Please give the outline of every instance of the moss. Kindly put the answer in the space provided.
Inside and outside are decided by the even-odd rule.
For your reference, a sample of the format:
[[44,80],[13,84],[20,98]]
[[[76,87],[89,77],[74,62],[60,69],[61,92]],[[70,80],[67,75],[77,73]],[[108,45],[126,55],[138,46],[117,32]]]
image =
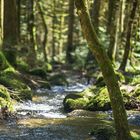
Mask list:
[[11,65],[15,67],[16,66],[17,66],[16,60],[17,52],[14,48],[13,50],[11,49],[5,49],[3,52],[6,58]]
[[77,109],[86,109],[87,103],[89,102],[88,98],[79,98],[75,100],[71,99],[67,99],[65,103],[67,107],[68,108],[64,107],[67,108],[64,110],[69,111],[71,111]]
[[[72,93],[70,94],[69,94],[64,98],[63,103],[65,111],[69,111],[67,112],[74,110],[73,106],[75,105],[71,104],[75,102],[74,101],[81,98],[81,100],[83,96],[79,94]],[[76,109],[76,108],[75,107],[75,109]]]
[[90,110],[96,110],[101,111],[99,110],[104,111],[111,109],[110,101],[107,89],[108,88],[104,87],[100,89],[98,89],[98,91],[94,97],[92,98],[91,99],[88,104],[87,108]]
[[14,91],[16,92],[13,95],[12,93],[12,98],[24,100],[28,99],[31,100],[32,95],[30,87],[19,77],[18,72],[14,71],[11,68],[11,72],[10,70],[6,70],[2,72],[1,71],[0,78],[0,84],[4,85],[4,86],[13,90]]
[[9,111],[12,111],[13,109],[13,105],[11,101],[10,93],[9,93],[7,88],[2,85],[0,85],[0,108],[7,106]]
[[133,140],[140,140],[140,135],[139,135],[136,133],[131,131],[131,133]]
[[113,127],[109,126],[99,126],[95,128],[89,133],[92,135],[95,137],[96,137],[97,140],[116,140],[116,138],[115,129]]
[[4,70],[10,67],[11,67],[11,66],[6,59],[3,53],[0,51],[0,71]]

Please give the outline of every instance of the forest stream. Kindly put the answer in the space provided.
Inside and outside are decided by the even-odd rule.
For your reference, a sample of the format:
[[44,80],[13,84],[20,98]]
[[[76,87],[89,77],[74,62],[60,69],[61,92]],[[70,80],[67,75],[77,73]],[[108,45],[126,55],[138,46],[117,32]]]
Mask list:
[[[63,110],[63,100],[66,95],[70,93],[83,91],[88,85],[84,83],[73,83],[67,87],[63,86],[54,86],[51,90],[45,89],[38,89],[34,91],[35,94],[33,98],[33,101],[28,101],[21,103],[16,104],[15,107],[17,111],[17,119],[12,119],[7,121],[1,120],[0,127],[0,140],[90,140],[95,138],[91,136],[90,137],[89,133],[91,129],[97,126],[107,125],[111,125],[113,123],[111,122],[112,118],[111,111],[107,112],[95,112],[81,111],[83,110],[76,111],[72,114],[73,113],[65,113]],[[128,113],[129,122],[131,125],[132,129],[136,131],[140,134],[140,113],[136,112],[130,112],[132,113]]]

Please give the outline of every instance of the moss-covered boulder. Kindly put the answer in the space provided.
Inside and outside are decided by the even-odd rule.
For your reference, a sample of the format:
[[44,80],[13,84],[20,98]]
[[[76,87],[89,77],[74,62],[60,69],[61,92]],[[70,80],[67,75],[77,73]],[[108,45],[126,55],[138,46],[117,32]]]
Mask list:
[[108,88],[104,87],[99,89],[98,88],[97,94],[96,92],[95,96],[92,97],[89,102],[87,106],[88,111],[89,110],[96,111],[104,111],[112,109],[111,108],[110,101],[107,89]]
[[68,84],[68,82],[66,78],[65,74],[61,73],[59,74],[55,74],[49,77],[49,79],[48,79],[51,85],[65,86],[69,85]]
[[89,98],[83,98],[83,95],[76,93],[70,93],[72,94],[68,94],[65,98],[63,102],[64,108],[65,111],[69,112],[76,109],[85,109],[85,107],[86,107],[89,100],[87,99]]
[[[94,86],[87,88],[87,89],[80,93],[76,93],[70,94],[66,96],[63,102],[64,108],[67,111],[71,111],[77,109],[84,109],[92,111],[106,111],[111,109],[111,105],[109,96],[108,91],[106,87],[99,87]],[[140,101],[140,86],[135,87],[126,85],[122,85],[121,88],[122,93],[123,97],[124,105],[125,103],[125,108],[129,110],[132,109],[136,109],[139,107]]]
[[8,71],[7,69],[3,71],[0,74],[0,84],[1,84],[10,89],[14,91],[15,91],[11,96],[11,97],[19,100],[19,99],[24,100],[29,99],[30,101],[32,97],[32,93],[30,88],[19,75],[17,71],[14,71],[10,69]]

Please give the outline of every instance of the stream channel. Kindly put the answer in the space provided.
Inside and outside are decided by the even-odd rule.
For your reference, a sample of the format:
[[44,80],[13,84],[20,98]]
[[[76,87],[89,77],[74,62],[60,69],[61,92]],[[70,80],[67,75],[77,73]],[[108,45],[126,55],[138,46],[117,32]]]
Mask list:
[[[111,111],[107,112],[92,112],[88,113],[88,112],[83,115],[74,116],[70,117],[67,117],[68,114],[64,113],[63,108],[63,100],[66,95],[70,93],[83,91],[87,86],[86,84],[76,83],[74,84],[67,86],[69,87],[59,86],[54,86],[51,90],[43,89],[38,89],[35,91],[35,96],[33,97],[33,101],[29,101],[21,103],[16,104],[15,107],[17,111],[17,113],[18,119],[11,120],[7,121],[0,121],[0,140],[90,140],[94,138],[89,135],[90,130],[95,127],[101,125],[106,124],[104,125],[109,125],[113,122],[109,121],[112,120],[111,113]],[[132,113],[128,113],[128,117],[132,130],[137,131],[140,135],[140,113],[138,112],[130,112]]]

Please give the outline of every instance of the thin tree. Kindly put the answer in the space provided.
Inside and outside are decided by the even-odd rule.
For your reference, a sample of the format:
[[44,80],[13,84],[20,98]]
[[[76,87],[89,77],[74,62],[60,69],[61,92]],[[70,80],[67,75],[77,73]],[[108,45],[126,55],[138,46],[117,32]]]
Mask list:
[[127,118],[122,96],[118,83],[114,70],[111,64],[111,62],[103,48],[103,46],[97,36],[94,28],[91,21],[88,10],[87,5],[87,0],[75,0],[75,4],[77,9],[77,13],[80,19],[80,21],[83,33],[87,41],[88,45],[93,53],[100,67],[106,84],[109,92],[109,96],[111,101],[111,105],[112,107],[115,125],[117,137],[117,140],[132,140],[132,137],[131,137],[129,128]]
[[18,36],[17,35],[17,15],[16,0],[5,0],[3,1],[4,7],[3,24],[3,52],[4,52],[7,59],[11,64],[15,66],[16,64],[16,52],[15,48],[16,49],[15,45],[17,45]]
[[74,49],[73,42],[73,38],[74,24],[74,0],[69,0],[69,16],[68,31],[68,38],[67,42],[66,55],[66,61],[69,63],[73,63],[74,60],[73,59],[72,53]]
[[137,7],[138,3],[138,0],[133,0],[133,4],[129,19],[127,27],[127,32],[126,41],[124,53],[122,62],[119,69],[123,71],[125,71],[125,70],[127,63],[130,51],[131,41],[131,37],[132,29],[133,21],[135,17]]

